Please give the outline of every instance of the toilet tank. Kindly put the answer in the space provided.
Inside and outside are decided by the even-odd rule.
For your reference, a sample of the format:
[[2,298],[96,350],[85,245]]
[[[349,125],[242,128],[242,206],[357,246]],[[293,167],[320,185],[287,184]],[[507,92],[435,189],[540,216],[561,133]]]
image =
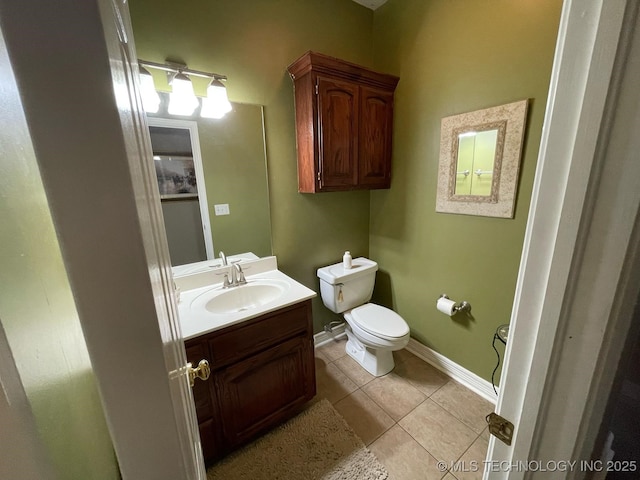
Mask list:
[[376,262],[363,257],[353,259],[351,269],[345,269],[342,262],[317,269],[317,275],[320,280],[320,290],[322,299],[325,306],[335,313],[341,313],[345,311],[367,303],[371,298],[375,282],[375,276],[378,266]]

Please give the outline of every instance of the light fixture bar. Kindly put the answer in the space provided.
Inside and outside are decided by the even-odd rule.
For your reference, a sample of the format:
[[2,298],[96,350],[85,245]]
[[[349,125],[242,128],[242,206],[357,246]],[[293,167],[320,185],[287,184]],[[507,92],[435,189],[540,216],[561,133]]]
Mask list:
[[186,65],[172,64],[166,63],[164,64],[138,59],[139,65],[172,73],[181,73],[205,78],[223,80],[227,80],[227,76],[215,73],[210,73],[186,68]]

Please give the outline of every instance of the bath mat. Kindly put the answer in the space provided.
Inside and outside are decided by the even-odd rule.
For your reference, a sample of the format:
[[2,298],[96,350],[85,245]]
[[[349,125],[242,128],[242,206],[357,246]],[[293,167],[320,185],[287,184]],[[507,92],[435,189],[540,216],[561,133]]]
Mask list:
[[368,449],[326,398],[322,399],[286,423],[238,451],[230,455],[208,469],[207,480],[383,480],[389,478],[386,469]]

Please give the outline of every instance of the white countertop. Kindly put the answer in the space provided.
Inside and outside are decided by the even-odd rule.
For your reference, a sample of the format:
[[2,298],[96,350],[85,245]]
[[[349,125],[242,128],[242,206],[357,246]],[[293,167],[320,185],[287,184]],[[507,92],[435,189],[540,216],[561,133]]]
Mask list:
[[185,340],[218,330],[309,299],[317,296],[316,292],[299,283],[278,270],[276,257],[266,257],[261,259],[247,262],[242,264],[248,285],[256,284],[271,281],[280,285],[285,285],[284,292],[274,300],[259,306],[245,310],[226,313],[212,313],[200,307],[202,301],[198,300],[201,296],[209,293],[218,294],[236,289],[243,289],[244,285],[222,289],[224,274],[228,272],[229,267],[223,267],[207,272],[174,279],[177,285],[181,290],[178,310],[183,336]]
[[[181,265],[173,266],[172,271],[174,278],[192,275],[192,274],[205,272],[222,266],[222,259],[218,258]],[[245,252],[247,253],[236,254],[227,256],[227,260],[229,263],[234,262],[243,262],[260,259],[258,256],[251,252]]]

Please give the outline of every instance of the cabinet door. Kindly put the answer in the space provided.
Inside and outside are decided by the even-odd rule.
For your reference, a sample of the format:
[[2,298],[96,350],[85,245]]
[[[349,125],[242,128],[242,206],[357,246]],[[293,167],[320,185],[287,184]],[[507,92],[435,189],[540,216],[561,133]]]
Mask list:
[[358,181],[360,185],[372,188],[389,188],[390,184],[392,145],[391,146],[393,114],[393,92],[385,91],[363,86],[361,86],[358,164]]
[[216,373],[214,379],[219,401],[222,424],[225,442],[229,447],[235,446],[291,415],[291,409],[308,401],[315,395],[315,375],[312,344],[308,338],[296,337]]
[[358,147],[358,120],[359,86],[350,82],[319,77],[317,81],[318,91],[318,118],[319,190],[325,191],[350,189],[356,187],[358,179],[357,169]]

